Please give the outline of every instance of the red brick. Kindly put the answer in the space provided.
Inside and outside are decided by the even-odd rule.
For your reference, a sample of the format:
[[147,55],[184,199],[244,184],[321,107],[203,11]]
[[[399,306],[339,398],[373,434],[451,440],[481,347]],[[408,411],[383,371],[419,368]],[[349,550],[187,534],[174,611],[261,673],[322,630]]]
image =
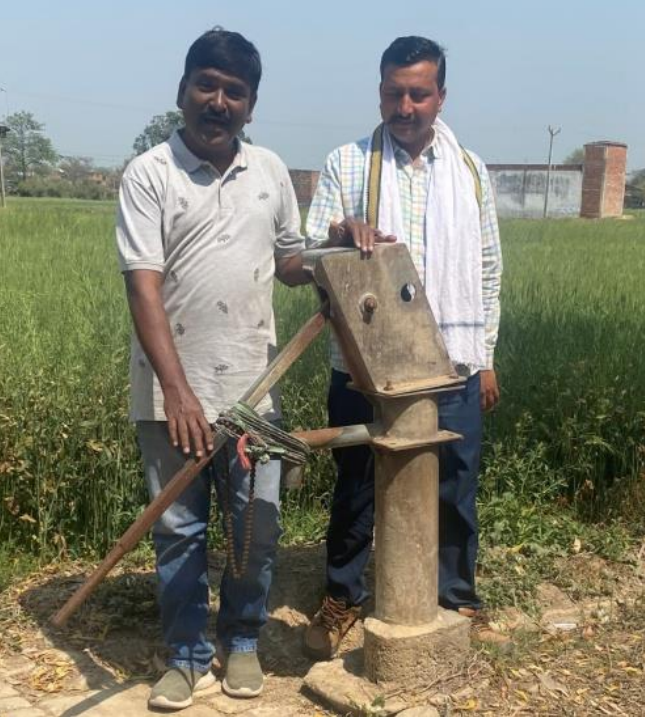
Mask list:
[[580,216],[590,218],[598,218],[622,215],[625,189],[627,146],[621,143],[609,142],[596,142],[585,145],[585,155]]

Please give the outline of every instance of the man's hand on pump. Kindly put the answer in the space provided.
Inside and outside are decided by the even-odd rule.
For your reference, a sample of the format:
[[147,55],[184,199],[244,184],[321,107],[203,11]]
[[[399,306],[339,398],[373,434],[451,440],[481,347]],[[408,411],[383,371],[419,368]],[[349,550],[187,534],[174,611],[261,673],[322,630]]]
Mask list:
[[336,247],[345,246],[353,246],[361,250],[362,254],[368,256],[372,253],[377,243],[393,243],[397,241],[396,237],[392,235],[385,235],[381,231],[370,226],[365,222],[350,218],[346,218],[341,223],[333,222],[330,223],[328,234],[329,239],[328,246]]

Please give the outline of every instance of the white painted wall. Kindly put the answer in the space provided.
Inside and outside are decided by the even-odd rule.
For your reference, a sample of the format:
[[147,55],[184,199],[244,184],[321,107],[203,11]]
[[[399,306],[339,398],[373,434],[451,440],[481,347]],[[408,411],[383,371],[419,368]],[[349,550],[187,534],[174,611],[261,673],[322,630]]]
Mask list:
[[[523,167],[519,165],[511,168],[488,167],[496,198],[498,214],[502,217],[528,217],[541,218],[543,215],[547,170],[540,168]],[[548,217],[574,217],[579,215],[582,195],[582,168],[551,169],[548,209]]]

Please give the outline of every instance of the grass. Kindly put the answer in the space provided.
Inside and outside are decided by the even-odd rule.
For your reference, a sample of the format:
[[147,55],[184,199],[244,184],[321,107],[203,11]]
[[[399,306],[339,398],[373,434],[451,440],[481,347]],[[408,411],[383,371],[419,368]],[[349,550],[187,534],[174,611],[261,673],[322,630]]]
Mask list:
[[145,501],[134,459],[134,442],[127,418],[126,374],[128,329],[124,314],[118,269],[110,250],[113,227],[113,207],[92,205],[89,212],[78,202],[47,202],[30,206],[28,202],[11,203],[1,218],[2,263],[0,296],[2,377],[0,381],[0,473],[3,479],[3,509],[0,513],[0,535],[37,552],[63,552],[70,548],[105,547],[136,514]]
[[[625,221],[508,221],[501,223],[505,262],[502,323],[497,359],[503,401],[487,422],[483,461],[481,519],[484,546],[506,549],[536,565],[546,556],[570,549],[576,537],[608,557],[622,550],[628,539],[621,520],[630,519],[634,530],[642,530],[644,520],[634,505],[643,469],[645,363],[640,356],[645,337],[645,292],[641,279],[645,265],[645,212]],[[37,557],[101,555],[141,511],[146,501],[132,429],[127,420],[127,391],[129,322],[113,245],[114,213],[113,203],[60,200],[12,200],[0,216],[0,538]],[[327,346],[323,336],[282,381],[285,422],[290,429],[321,427],[326,422]],[[318,453],[308,466],[304,489],[284,496],[285,542],[302,543],[322,538],[333,474],[329,455]],[[275,298],[280,343],[284,343],[316,308],[316,297],[309,287],[292,290],[277,286]]]
[[15,581],[32,572],[38,566],[38,557],[21,549],[14,545],[6,543],[0,546],[0,594]]
[[498,359],[504,401],[489,427],[489,440],[496,449],[488,453],[487,462],[492,469],[496,455],[504,458],[494,473],[495,491],[516,485],[516,478],[505,474],[503,463],[533,448],[541,452],[545,475],[533,477],[533,493],[541,483],[548,494],[561,485],[567,498],[594,518],[602,517],[615,506],[613,499],[625,485],[639,478],[642,471],[642,440],[644,433],[643,391],[645,387],[645,365],[639,357],[645,334],[642,318],[645,307],[645,292],[640,278],[645,267],[645,223],[641,220],[588,222],[579,220],[555,222],[510,222],[504,225],[507,274],[503,298],[504,315]]
[[[0,250],[4,259],[0,271],[0,475],[3,485],[0,507],[0,535],[40,554],[104,552],[141,511],[146,501],[132,429],[128,422],[128,355],[130,324],[113,247],[114,203],[55,200],[14,200],[0,216]],[[325,424],[324,394],[327,378],[325,340],[310,348],[305,363],[293,367],[283,384],[287,423],[291,428]],[[297,495],[286,497],[286,536],[296,543],[318,534],[324,521],[319,504],[324,494],[321,483],[330,480],[329,458],[317,456],[308,467],[307,487]],[[312,290],[303,288],[288,294],[280,290],[276,295],[281,341],[295,332],[318,305]],[[309,512],[304,520],[300,514],[304,505]],[[313,377],[310,366],[321,367]],[[310,528],[317,514],[318,527]]]

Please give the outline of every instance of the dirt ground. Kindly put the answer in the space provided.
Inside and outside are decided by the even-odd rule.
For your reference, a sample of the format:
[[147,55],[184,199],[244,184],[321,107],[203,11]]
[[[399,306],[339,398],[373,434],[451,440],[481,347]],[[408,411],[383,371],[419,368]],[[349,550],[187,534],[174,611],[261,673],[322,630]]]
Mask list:
[[[537,609],[531,616],[513,607],[495,615],[500,628],[513,635],[514,649],[510,655],[476,646],[467,665],[456,672],[449,670],[431,685],[383,685],[384,698],[395,696],[408,705],[433,705],[441,715],[645,715],[645,550],[639,550],[623,563],[608,563],[590,554],[580,554],[561,561],[557,584],[542,584],[537,591]],[[164,662],[155,598],[155,578],[149,564],[131,563],[115,572],[71,621],[66,631],[55,631],[46,621],[87,575],[88,565],[72,564],[53,566],[34,575],[0,595],[0,698],[3,682],[9,691],[33,707],[32,715],[66,716],[92,714],[90,709],[64,707],[128,685],[139,685],[136,699],[144,702],[144,685],[153,682]],[[260,701],[234,701],[218,693],[200,699],[211,708],[208,714],[321,715],[333,714],[303,687],[303,679],[312,663],[301,654],[302,633],[322,594],[324,555],[323,546],[280,549],[271,599],[270,619],[260,642],[260,658],[268,678]],[[217,589],[224,557],[216,552],[210,558],[215,614]],[[361,651],[362,622],[350,634],[343,650]],[[377,708],[365,706],[361,714],[378,714]]]

